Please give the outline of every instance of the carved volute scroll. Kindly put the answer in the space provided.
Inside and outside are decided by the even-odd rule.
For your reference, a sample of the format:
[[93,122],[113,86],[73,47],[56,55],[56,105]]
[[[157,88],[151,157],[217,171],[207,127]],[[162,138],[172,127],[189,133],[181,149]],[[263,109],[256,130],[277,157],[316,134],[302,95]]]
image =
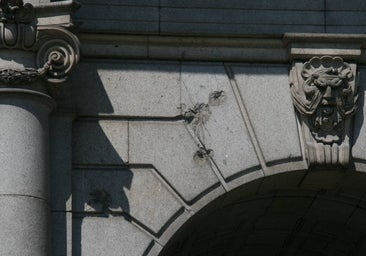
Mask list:
[[303,63],[299,62],[294,63],[293,67],[290,73],[290,86],[294,105],[300,115],[300,121],[302,129],[307,158],[309,165],[334,166],[340,165],[344,167],[348,166],[350,155],[350,141],[352,126],[351,118],[357,108],[357,102],[356,65],[344,62],[342,58],[338,57],[322,56],[324,57],[314,57],[307,62]]
[[39,79],[43,79],[50,83],[60,83],[65,82],[72,70],[79,61],[80,55],[78,38],[64,27],[56,25],[37,25],[37,18],[35,15],[34,7],[28,3],[24,4],[22,0],[0,0],[0,48],[29,51],[37,53],[35,61],[37,65],[33,67],[27,67],[23,70],[14,70],[7,67],[0,67],[0,85],[16,85],[33,82]]

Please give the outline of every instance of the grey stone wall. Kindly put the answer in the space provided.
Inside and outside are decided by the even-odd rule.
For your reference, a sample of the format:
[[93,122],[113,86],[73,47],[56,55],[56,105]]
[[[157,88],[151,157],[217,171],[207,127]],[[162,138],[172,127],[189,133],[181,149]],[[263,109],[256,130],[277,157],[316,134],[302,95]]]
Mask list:
[[[252,181],[284,172],[294,172],[296,182],[307,168],[301,132],[291,99],[289,84],[289,74],[292,58],[288,41],[282,38],[284,33],[364,33],[366,29],[364,18],[366,6],[363,1],[306,0],[256,1],[126,0],[120,1],[82,0],[83,7],[74,15],[74,21],[82,43],[83,58],[70,80],[73,108],[53,113],[51,125],[51,139],[53,256],[74,256],[121,255],[128,256],[157,255],[181,226],[205,206],[221,196]],[[308,43],[305,54],[300,41],[297,57],[326,51],[332,55],[342,54],[346,59],[359,58],[361,64],[366,62],[363,50],[364,41],[362,37],[330,37],[323,43],[328,34],[319,36],[314,44]],[[356,115],[353,136],[354,169],[364,172],[366,165],[364,150],[366,146],[364,122],[365,80],[365,68],[360,66],[359,110]],[[304,42],[312,42],[314,37],[305,37]],[[281,186],[286,187],[288,180],[281,180]],[[337,42],[348,42],[340,47]]]
[[106,3],[101,0],[80,0],[84,7],[75,14],[75,21],[79,22],[81,30],[91,32],[100,31],[118,33],[129,33],[169,35],[173,34],[194,35],[213,35],[217,36],[232,35],[280,35],[286,32],[311,33],[365,33],[366,29],[365,16],[366,6],[363,0],[342,1],[338,0],[316,0],[294,1],[288,0],[270,1],[266,0],[248,1],[231,0],[223,1],[203,1],[187,0],[183,1],[161,0],[110,1]]

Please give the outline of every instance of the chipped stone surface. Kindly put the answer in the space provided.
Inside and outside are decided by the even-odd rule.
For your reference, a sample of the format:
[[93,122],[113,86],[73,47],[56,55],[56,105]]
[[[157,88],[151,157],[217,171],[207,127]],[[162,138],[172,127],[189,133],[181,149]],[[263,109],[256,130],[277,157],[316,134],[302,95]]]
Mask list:
[[73,164],[122,164],[128,161],[128,123],[123,121],[99,120],[88,120],[86,121],[79,121],[74,124],[73,135]]
[[226,178],[248,168],[255,166],[259,164],[237,104],[224,68],[222,65],[199,64],[186,64],[182,66],[182,105],[191,108],[198,102],[208,103],[210,108],[210,118],[203,123],[202,133],[199,137],[207,148],[212,149],[213,158],[225,178]]
[[183,121],[177,122],[130,122],[130,163],[133,164],[137,163],[142,164],[151,164],[155,166],[157,170],[183,197],[186,201],[190,201],[213,185],[218,183],[216,176],[208,164],[202,165],[195,162],[193,158],[194,153],[198,150],[198,146],[194,142],[187,130]]
[[240,92],[249,115],[250,120],[255,132],[265,159],[267,163],[280,160],[289,160],[301,157],[301,151],[298,131],[295,114],[290,94],[288,75],[288,66],[282,66],[258,65],[254,66],[244,65],[242,66],[234,66],[232,67]]
[[127,213],[142,223],[157,234],[164,225],[182,206],[157,176],[152,169],[92,169],[80,169],[74,172],[74,211],[101,212],[107,216],[122,212]]

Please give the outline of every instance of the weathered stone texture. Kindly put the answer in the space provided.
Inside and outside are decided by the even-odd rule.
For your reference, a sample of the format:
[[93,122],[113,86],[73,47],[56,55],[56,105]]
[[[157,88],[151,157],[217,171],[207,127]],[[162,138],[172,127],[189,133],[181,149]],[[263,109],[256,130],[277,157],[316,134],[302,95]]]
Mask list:
[[182,68],[182,107],[186,110],[192,109],[196,103],[202,103],[208,104],[210,113],[207,121],[201,127],[197,127],[196,134],[207,148],[213,150],[212,157],[225,178],[259,164],[247,131],[234,95],[227,75],[223,65],[185,64]]
[[30,256],[35,254],[38,255],[49,255],[50,243],[49,227],[50,223],[48,222],[49,206],[46,201],[30,197],[10,196],[0,196],[0,210],[2,208],[0,226],[0,230],[2,230],[0,237],[0,255],[25,255]]
[[74,124],[73,135],[73,164],[105,164],[109,165],[114,164],[122,164],[128,161],[128,123],[126,122],[107,120],[89,120],[85,121],[79,121]]
[[264,65],[252,66],[233,66],[233,72],[250,119],[252,125],[265,159],[267,163],[284,159],[289,160],[301,157],[301,152],[300,143],[294,110],[290,94],[288,76],[288,67],[284,66],[268,66]]
[[50,121],[50,139],[53,143],[50,143],[51,171],[50,173],[51,177],[51,209],[54,211],[68,211],[72,210],[71,206],[72,196],[71,198],[72,166],[72,127],[73,115],[53,115]]
[[354,119],[353,141],[352,156],[358,161],[366,158],[366,128],[364,124],[366,112],[365,102],[366,96],[365,92],[366,90],[366,69],[362,66],[359,70],[359,87],[358,91],[359,95],[358,102],[358,109],[356,112]]
[[131,164],[152,164],[157,170],[182,196],[186,201],[190,201],[218,182],[217,178],[208,163],[199,163],[194,160],[194,155],[199,148],[194,142],[187,130],[183,122],[130,122],[130,154],[129,159]]
[[73,227],[75,236],[75,238],[77,233],[80,241],[74,240],[74,243],[80,243],[80,248],[75,248],[74,251],[79,251],[80,255],[97,256],[103,255],[116,256],[126,255],[127,256],[141,256],[150,244],[151,238],[122,217],[99,218],[91,217],[86,217],[82,219],[75,219]]
[[73,210],[80,212],[84,211],[89,212],[97,212],[107,214],[119,213],[124,212],[136,219],[152,230],[157,234],[164,225],[182,206],[168,189],[157,176],[152,169],[126,169],[117,170],[115,169],[80,169],[74,171],[74,205]]
[[111,63],[91,62],[81,63],[75,72],[80,75],[73,76],[72,83],[78,86],[73,87],[77,109],[79,114],[88,116],[101,114],[106,115],[131,116],[138,116],[171,117],[179,114],[180,87],[179,84],[179,65],[175,62],[149,62],[145,63],[129,62]]

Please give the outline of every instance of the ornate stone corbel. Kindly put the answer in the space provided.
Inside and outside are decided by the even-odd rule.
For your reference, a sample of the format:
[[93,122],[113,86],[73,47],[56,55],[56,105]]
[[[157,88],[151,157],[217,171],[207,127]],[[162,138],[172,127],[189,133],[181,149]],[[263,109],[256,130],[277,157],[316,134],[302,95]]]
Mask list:
[[303,135],[307,158],[309,165],[335,166],[339,165],[344,167],[348,166],[350,157],[350,143],[352,123],[351,118],[357,108],[357,100],[358,96],[357,92],[356,75],[356,65],[344,62],[342,58],[338,57],[322,56],[324,57],[314,57],[305,63],[299,62],[295,62],[290,73],[290,86],[294,105],[298,111]]

